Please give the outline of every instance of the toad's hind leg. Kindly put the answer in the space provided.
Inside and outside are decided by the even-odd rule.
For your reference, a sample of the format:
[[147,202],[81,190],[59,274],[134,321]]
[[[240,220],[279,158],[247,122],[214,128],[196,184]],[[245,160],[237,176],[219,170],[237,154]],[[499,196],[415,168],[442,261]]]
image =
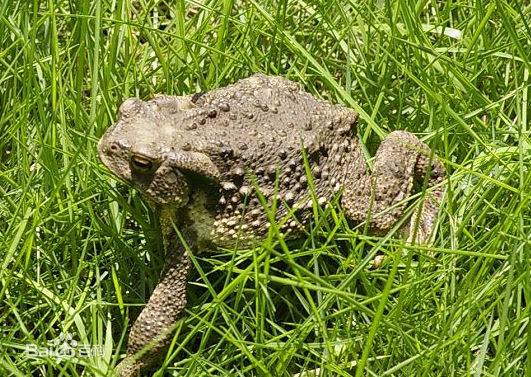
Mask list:
[[[387,136],[379,147],[374,160],[374,167],[372,175],[358,175],[346,178],[341,204],[346,215],[350,220],[358,222],[369,220],[370,230],[377,233],[383,233],[389,231],[402,216],[407,204],[407,199],[412,194],[415,181],[422,185],[426,182],[426,188],[432,187],[443,181],[445,174],[445,169],[439,160],[432,156],[430,149],[413,134],[403,131],[394,131]],[[402,229],[407,234],[408,240],[423,243],[427,242],[437,219],[438,209],[444,193],[444,188],[440,186],[428,191],[424,200]]]

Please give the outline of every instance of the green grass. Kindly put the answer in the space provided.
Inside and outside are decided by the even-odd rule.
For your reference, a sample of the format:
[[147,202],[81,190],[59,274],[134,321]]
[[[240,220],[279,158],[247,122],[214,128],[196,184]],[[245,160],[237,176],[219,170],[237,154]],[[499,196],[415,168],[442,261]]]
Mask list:
[[[186,316],[179,322],[173,346],[157,376],[218,376],[531,376],[531,250],[529,101],[531,60],[531,4],[525,0],[471,0],[261,1],[247,0],[161,1],[15,0],[0,2],[0,375],[27,376],[79,376],[110,375],[113,365],[123,356],[127,331],[156,285],[162,262],[162,245],[153,217],[138,194],[117,181],[98,161],[95,148],[98,138],[113,121],[120,101],[134,95],[146,100],[156,93],[185,94],[227,85],[254,72],[282,75],[300,82],[316,96],[353,107],[361,113],[360,135],[369,158],[384,135],[397,128],[414,132],[435,150],[449,171],[446,198],[432,247],[408,247],[397,237],[375,237],[348,228],[337,205],[317,215],[308,238],[296,244],[285,244],[274,234],[257,249],[225,250],[195,256]],[[104,345],[104,357],[62,360],[26,357],[25,344],[45,345],[67,330],[82,344]],[[379,269],[371,268],[377,252],[389,256]]]

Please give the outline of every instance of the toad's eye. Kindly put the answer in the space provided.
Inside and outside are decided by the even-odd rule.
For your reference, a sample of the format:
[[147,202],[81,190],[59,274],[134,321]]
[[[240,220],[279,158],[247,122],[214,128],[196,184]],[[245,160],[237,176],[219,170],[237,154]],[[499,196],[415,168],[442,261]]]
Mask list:
[[437,179],[439,176],[439,171],[435,168],[434,167],[431,171],[431,178],[433,179]]
[[141,174],[145,174],[150,173],[153,169],[154,165],[153,161],[148,158],[144,156],[138,155],[132,155],[131,158],[131,165],[134,171]]

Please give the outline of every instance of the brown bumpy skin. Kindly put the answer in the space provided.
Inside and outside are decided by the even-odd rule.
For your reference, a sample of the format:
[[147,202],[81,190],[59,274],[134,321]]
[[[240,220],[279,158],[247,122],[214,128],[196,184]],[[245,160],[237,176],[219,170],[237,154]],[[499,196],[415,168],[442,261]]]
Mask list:
[[415,180],[422,185],[426,179],[426,189],[439,185],[429,192],[424,201],[409,220],[403,229],[409,240],[418,243],[426,243],[431,233],[438,214],[438,209],[444,193],[444,188],[438,184],[442,182],[445,176],[444,166],[431,154],[429,148],[414,135],[404,131],[393,131],[381,144],[374,159],[374,169],[372,175],[365,175],[357,176],[345,183],[341,205],[347,217],[356,222],[369,221],[369,228],[376,233],[385,233],[395,226],[397,222],[401,217],[407,205],[407,200],[413,192],[413,187]]
[[316,98],[305,91],[301,85],[281,77],[256,74],[230,85],[195,95],[173,96],[158,96],[145,102],[131,97],[120,106],[117,122],[106,131],[98,145],[99,156],[104,164],[116,175],[139,191],[160,217],[167,249],[166,265],[159,284],[131,330],[126,358],[119,367],[121,377],[130,376],[154,363],[167,347],[172,327],[186,303],[185,282],[190,263],[183,247],[168,224],[175,222],[193,251],[255,244],[268,235],[270,220],[263,206],[263,200],[276,209],[275,220],[286,237],[295,238],[303,236],[305,227],[312,221],[315,206],[324,206],[342,192],[341,204],[347,217],[354,223],[366,223],[370,231],[381,234],[395,227],[402,218],[409,198],[417,186],[427,195],[422,195],[418,209],[403,228],[410,241],[426,242],[432,232],[444,191],[441,184],[445,177],[445,170],[427,146],[410,133],[400,131],[392,132],[382,143],[376,155],[372,174],[368,171],[358,138],[358,115],[354,110]]

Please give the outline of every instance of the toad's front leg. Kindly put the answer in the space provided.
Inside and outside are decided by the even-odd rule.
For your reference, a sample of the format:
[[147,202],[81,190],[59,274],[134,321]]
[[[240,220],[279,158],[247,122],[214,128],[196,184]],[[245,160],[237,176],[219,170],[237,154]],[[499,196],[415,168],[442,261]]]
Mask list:
[[345,183],[344,191],[341,204],[348,218],[354,221],[360,222],[369,219],[370,230],[379,233],[388,232],[403,215],[408,199],[412,195],[415,181],[421,186],[426,183],[427,192],[423,202],[403,228],[409,240],[419,243],[427,242],[435,224],[440,204],[445,190],[440,184],[445,177],[445,169],[441,162],[431,153],[430,149],[413,134],[403,131],[394,131],[384,139],[375,156],[372,175],[359,175],[349,178]]
[[172,339],[172,326],[177,320],[179,315],[183,310],[187,302],[186,293],[187,275],[191,265],[189,255],[175,233],[165,238],[166,254],[166,261],[158,284],[152,294],[148,303],[135,322],[130,332],[125,359],[116,367],[116,371],[120,377],[130,377],[147,368],[163,356]]

